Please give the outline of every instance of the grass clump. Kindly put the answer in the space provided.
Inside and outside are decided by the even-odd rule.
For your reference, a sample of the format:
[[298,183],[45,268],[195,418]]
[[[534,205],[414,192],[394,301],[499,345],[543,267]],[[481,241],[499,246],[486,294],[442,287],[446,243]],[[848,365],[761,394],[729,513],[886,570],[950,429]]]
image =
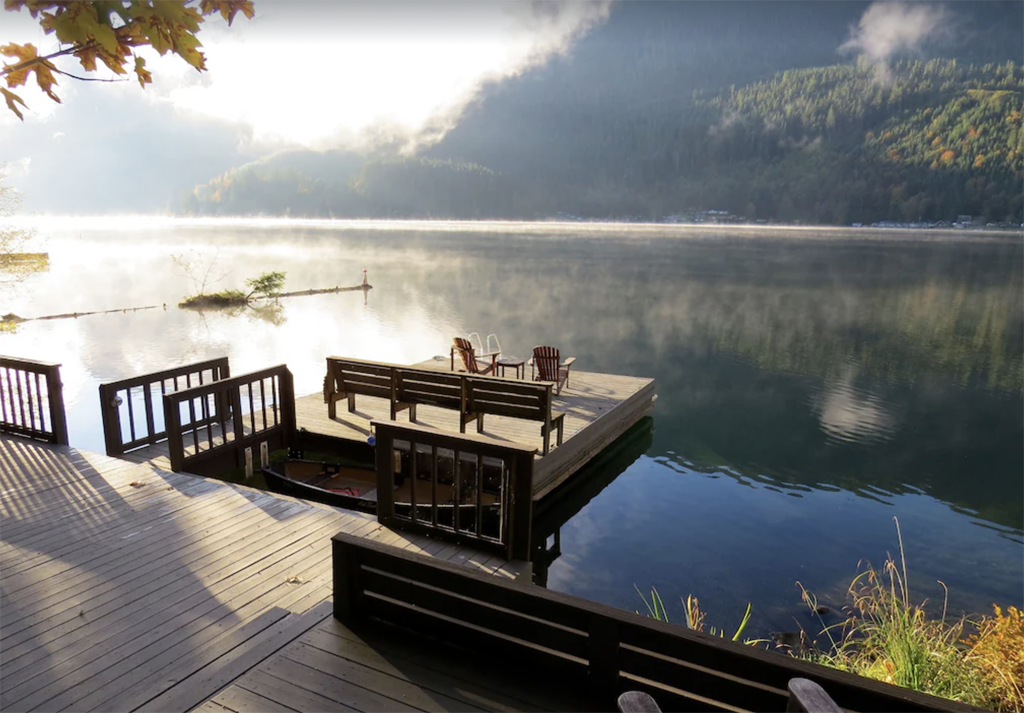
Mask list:
[[[894,518],[899,546],[899,559],[889,555],[880,571],[863,561],[862,570],[852,581],[847,591],[851,603],[845,607],[845,620],[827,627],[821,617],[829,610],[820,606],[814,595],[797,582],[805,602],[822,626],[817,639],[800,630],[800,645],[789,649],[790,655],[880,681],[1003,713],[1024,713],[1024,612],[1015,607],[993,606],[994,615],[975,618],[948,616],[948,588],[940,581],[945,593],[939,618],[928,617],[927,600],[916,604],[911,595],[903,540],[898,519]],[[686,626],[692,630],[705,632],[705,614],[695,596],[682,600]],[[657,589],[651,588],[650,600],[636,588],[651,618],[668,623],[670,617]],[[751,615],[750,603],[731,640],[739,641]],[[709,626],[710,634],[725,638],[725,632]],[[747,644],[766,643],[762,639],[744,640]]]
[[[939,619],[929,618],[925,610],[926,602],[914,603],[911,597],[902,536],[896,519],[900,555],[898,562],[890,554],[880,572],[867,563],[864,570],[850,584],[848,591],[852,604],[846,608],[848,616],[844,622],[822,628],[820,636],[827,640],[827,649],[803,653],[802,657],[835,668],[925,693],[1001,711],[1024,711],[1021,682],[1024,671],[1024,622],[1019,611],[1012,607],[1005,614],[996,606],[996,618],[985,617],[973,622],[965,617],[950,619],[947,615],[948,589]],[[805,603],[814,611],[818,609],[816,598],[799,583]]]
[[[688,594],[686,599],[681,601],[683,605],[686,627],[692,630],[705,633],[706,625],[706,613],[701,608],[697,597]],[[669,624],[669,617],[667,611],[658,591],[652,587],[650,602],[639,589],[634,585],[648,612],[649,617]],[[731,639],[738,642],[749,621],[751,614],[751,604],[748,603],[743,617]],[[710,625],[707,633],[724,639],[725,631]],[[752,644],[764,643],[763,640],[744,640],[743,643]]]

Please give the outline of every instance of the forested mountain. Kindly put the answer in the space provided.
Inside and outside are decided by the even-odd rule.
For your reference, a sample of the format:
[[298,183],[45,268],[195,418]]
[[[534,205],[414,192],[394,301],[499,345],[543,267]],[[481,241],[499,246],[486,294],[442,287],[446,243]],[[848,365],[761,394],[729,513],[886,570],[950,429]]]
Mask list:
[[415,156],[298,152],[242,167],[195,189],[180,205],[185,212],[223,214],[251,213],[359,217],[538,218],[566,214],[598,218],[660,218],[708,209],[726,210],[750,219],[842,224],[883,220],[951,220],[961,213],[999,221],[1022,221],[1022,41],[1023,5],[996,3],[952,4],[954,27],[941,45],[948,59],[892,58],[884,65],[836,53],[866,3],[633,3],[616,4],[607,23],[579,41],[569,53],[522,75],[488,87],[444,139]]

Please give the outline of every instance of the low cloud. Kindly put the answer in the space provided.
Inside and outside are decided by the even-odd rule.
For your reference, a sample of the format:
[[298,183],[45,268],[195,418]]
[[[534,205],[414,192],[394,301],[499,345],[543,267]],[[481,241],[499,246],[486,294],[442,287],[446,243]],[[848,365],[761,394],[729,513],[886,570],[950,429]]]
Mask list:
[[954,16],[945,6],[922,3],[890,2],[874,2],[866,9],[857,26],[851,27],[850,38],[840,46],[839,51],[845,53],[857,53],[863,55],[875,66],[880,79],[889,77],[889,62],[893,56],[900,53],[920,51],[928,41],[950,37],[950,24]]

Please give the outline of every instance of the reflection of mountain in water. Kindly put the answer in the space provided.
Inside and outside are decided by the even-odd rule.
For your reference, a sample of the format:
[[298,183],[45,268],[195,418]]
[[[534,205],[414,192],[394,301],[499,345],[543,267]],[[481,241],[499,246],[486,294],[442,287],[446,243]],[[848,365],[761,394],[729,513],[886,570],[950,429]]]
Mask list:
[[617,439],[561,487],[545,499],[535,512],[532,534],[533,552],[531,559],[533,564],[534,582],[546,587],[548,567],[561,555],[560,542],[560,528],[580,511],[651,447],[653,432],[653,418],[645,417]]

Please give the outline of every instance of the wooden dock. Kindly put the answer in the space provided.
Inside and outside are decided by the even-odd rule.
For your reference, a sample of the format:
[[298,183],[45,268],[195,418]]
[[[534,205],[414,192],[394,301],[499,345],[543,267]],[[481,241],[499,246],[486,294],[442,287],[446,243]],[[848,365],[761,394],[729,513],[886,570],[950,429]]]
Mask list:
[[[426,537],[405,535],[380,526],[375,518],[210,479],[74,449],[0,436],[0,709],[6,710],[188,711],[239,679],[216,703],[207,703],[203,710],[424,710],[545,708],[523,690],[495,685],[493,694],[471,674],[462,675],[464,694],[450,694],[460,673],[441,674],[445,658],[407,668],[403,662],[424,654],[407,636],[405,650],[354,633],[330,620],[331,536],[342,531],[509,579],[528,573],[528,565]],[[260,666],[282,648],[286,660]],[[322,655],[338,666],[325,673]],[[329,676],[329,684],[313,682],[320,675]]]
[[[538,449],[533,468],[533,500],[539,501],[553,491],[653,409],[656,398],[654,379],[579,371],[574,372],[560,394],[553,397],[552,412],[565,414],[563,442],[543,456],[541,429],[537,422],[494,415],[486,416],[482,435],[494,441]],[[295,426],[300,430],[363,444],[370,435],[372,421],[390,421],[390,403],[387,399],[368,396],[356,396],[356,411],[350,413],[343,402],[338,405],[336,418],[330,418],[321,392],[294,399]],[[460,433],[458,413],[453,410],[422,404],[418,409],[417,426],[455,435]],[[119,457],[171,471],[169,441],[163,440],[122,453]],[[449,358],[436,358],[415,364],[411,368],[450,372]],[[213,440],[196,444],[201,448],[220,445],[224,442],[217,423],[208,432],[202,428],[202,436]],[[184,455],[189,456],[198,452],[190,438],[183,441]],[[408,424],[408,411],[398,414],[397,424]],[[266,412],[258,413],[254,429],[263,428],[260,417],[266,418]],[[467,432],[476,434],[475,424],[471,424]]]
[[[460,453],[476,456],[475,519],[460,524],[461,507],[474,504],[468,495],[454,511],[454,527],[445,528],[432,495],[429,518],[420,517],[414,487],[402,514],[388,496],[378,502],[379,519],[205,477],[160,468],[152,452],[166,437],[175,465],[248,462],[254,451],[297,443],[292,375],[284,365],[229,378],[226,358],[104,385],[101,400],[107,451],[118,456],[141,445],[151,452],[114,459],[67,446],[58,365],[0,357],[0,428],[23,438],[0,436],[0,711],[287,711],[610,710],[622,691],[647,691],[672,709],[732,711],[812,710],[826,702],[850,710],[962,711],[969,707],[642,617],[529,584],[529,559],[532,503],[651,409],[653,381],[581,374],[557,404],[572,418],[559,460],[537,459],[530,430],[493,418],[485,436],[458,437],[439,413],[423,412],[416,428],[377,419],[377,450],[400,457],[376,458],[378,490],[390,495],[401,473],[442,485],[438,450],[454,449],[454,486],[470,483]],[[504,463],[498,483],[504,501],[498,535],[482,533],[481,463],[488,458]],[[528,394],[534,389],[419,373],[421,384],[457,382],[464,411],[468,387],[486,394]],[[552,503],[592,492],[578,478],[537,507],[542,519],[555,517]],[[538,492],[531,487],[536,465],[547,462],[547,481]],[[433,455],[425,473],[416,465],[420,446]],[[544,422],[550,424],[551,394],[543,388]],[[329,423],[331,429],[358,429],[343,417]],[[630,456],[622,441],[604,457]],[[405,441],[410,466],[402,467],[399,441]],[[204,383],[202,374],[223,367],[223,374]],[[127,404],[127,440],[118,408]],[[406,535],[380,524],[402,521]],[[157,424],[157,406],[162,404],[166,431]],[[207,432],[207,448],[197,446],[200,430]],[[186,462],[186,433],[195,451]],[[535,411],[504,410],[531,418]]]
[[[546,456],[539,454],[542,442],[539,425],[534,422],[498,416],[486,416],[483,435],[495,440],[539,448],[534,465],[533,484],[534,500],[540,500],[562,483],[653,409],[655,384],[654,379],[573,371],[568,383],[554,399],[552,411],[566,414],[563,445],[552,449]],[[370,421],[375,420],[386,421],[390,419],[389,402],[385,399],[363,396],[356,397],[356,412],[349,413],[343,402],[338,405],[336,418],[330,419],[321,393],[296,399],[296,425],[311,432],[364,443],[370,434]],[[457,434],[459,430],[459,415],[451,410],[427,406],[419,406],[417,425]],[[450,371],[449,358],[442,358],[414,364],[411,368]],[[407,422],[407,416],[400,414],[399,422]],[[475,426],[470,426],[470,431],[475,433]]]

